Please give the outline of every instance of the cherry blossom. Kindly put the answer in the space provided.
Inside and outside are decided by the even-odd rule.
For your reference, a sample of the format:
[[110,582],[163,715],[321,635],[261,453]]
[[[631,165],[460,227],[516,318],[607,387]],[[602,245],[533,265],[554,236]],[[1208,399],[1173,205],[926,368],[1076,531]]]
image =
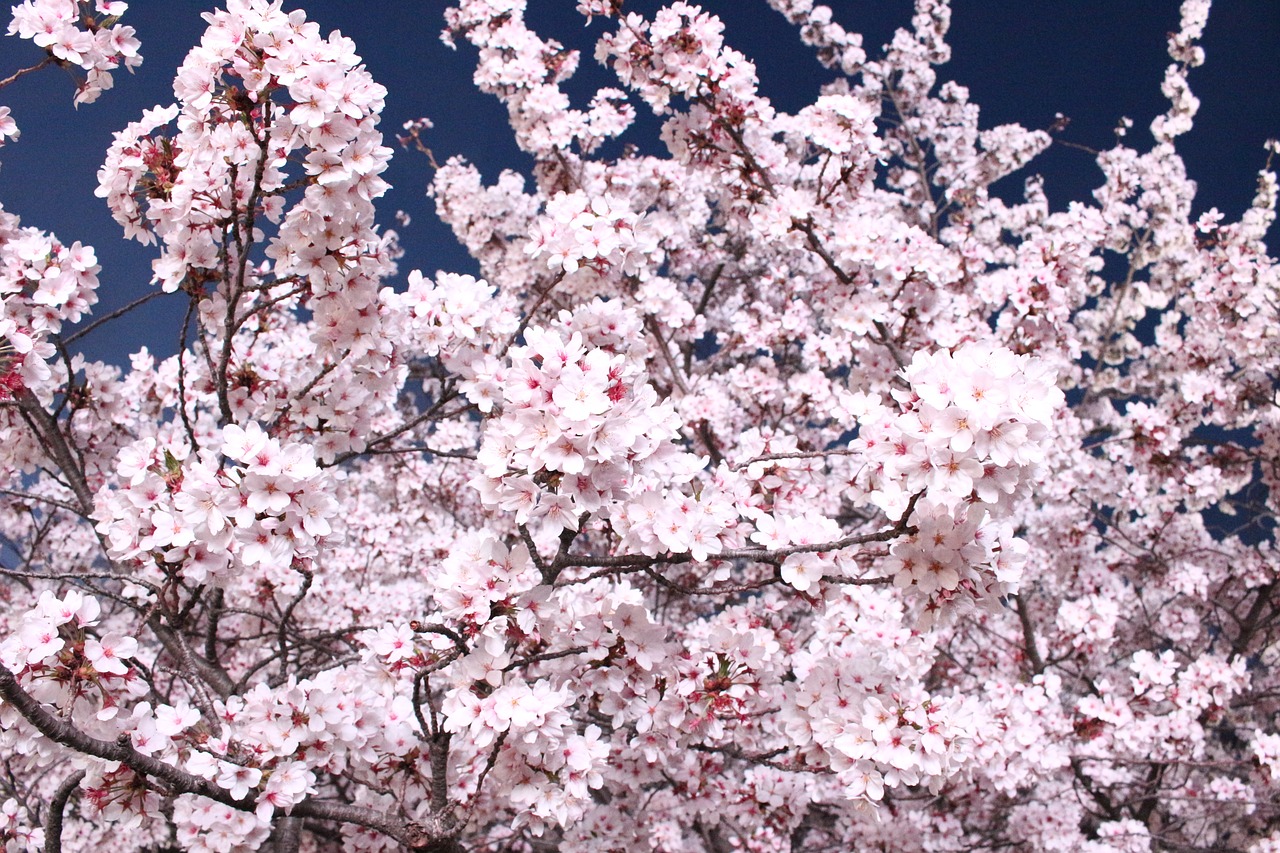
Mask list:
[[[114,136],[97,188],[126,238],[151,247],[156,291],[190,308],[171,341],[111,366],[83,356],[76,329],[97,304],[98,253],[0,212],[0,576],[0,741],[6,768],[0,834],[7,849],[534,851],[1049,850],[1279,849],[1275,517],[1280,451],[1277,267],[1264,242],[1276,218],[1275,142],[1260,152],[1256,200],[1239,218],[1199,209],[1177,142],[1194,124],[1208,0],[1183,2],[1148,150],[1124,134],[1100,153],[1094,197],[1062,206],[1033,168],[1060,132],[984,125],[966,87],[945,77],[950,4],[923,0],[881,50],[810,0],[770,0],[834,77],[792,116],[760,94],[755,63],[728,43],[723,23],[698,5],[673,1],[647,16],[613,0],[578,2],[595,46],[583,53],[533,29],[524,0],[459,0],[443,13],[445,43],[474,47],[476,86],[500,100],[531,169],[486,176],[462,157],[434,158],[431,120],[409,121],[400,142],[427,154],[436,211],[476,261],[470,271],[399,271],[400,236],[378,224],[390,156],[378,126],[386,96],[347,39],[267,0],[229,0],[176,71],[173,103],[148,110]],[[92,100],[140,57],[121,1],[25,0],[9,28],[79,74],[77,101]],[[640,109],[661,122],[661,147],[621,147]],[[603,65],[610,84],[585,93],[569,82],[586,54]],[[0,106],[0,140],[19,140],[16,120]],[[1019,174],[1021,198],[992,185]]]

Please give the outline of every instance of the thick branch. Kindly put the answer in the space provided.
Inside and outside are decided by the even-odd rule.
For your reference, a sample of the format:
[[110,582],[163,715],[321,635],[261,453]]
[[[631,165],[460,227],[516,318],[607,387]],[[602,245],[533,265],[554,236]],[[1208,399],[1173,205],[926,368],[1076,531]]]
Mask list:
[[199,777],[133,749],[127,738],[112,742],[91,737],[69,722],[58,717],[28,693],[18,682],[16,676],[6,667],[0,664],[0,697],[10,704],[41,733],[53,741],[81,753],[108,761],[118,762],[127,766],[136,773],[157,778],[175,790],[197,794],[234,807],[241,807],[228,792]]
[[81,770],[74,773],[62,782],[55,792],[49,804],[49,811],[45,825],[45,853],[60,853],[62,849],[61,838],[65,808],[68,802],[86,775],[85,771]]

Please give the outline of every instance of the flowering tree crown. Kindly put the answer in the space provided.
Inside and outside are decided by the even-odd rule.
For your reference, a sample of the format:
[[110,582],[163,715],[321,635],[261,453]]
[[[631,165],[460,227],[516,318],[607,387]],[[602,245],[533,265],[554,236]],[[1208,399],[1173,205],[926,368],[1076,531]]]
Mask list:
[[[136,353],[127,367],[87,361],[74,348],[99,287],[96,253],[0,214],[0,740],[5,776],[0,834],[9,849],[252,850],[574,851],[981,850],[1280,850],[1275,496],[1280,467],[1280,278],[1262,240],[1275,217],[1276,179],[1267,157],[1254,204],[1238,222],[1190,212],[1195,191],[1175,147],[1199,106],[1187,85],[1210,3],[1185,0],[1148,152],[1118,144],[1096,156],[1102,177],[1094,202],[1052,211],[1035,175],[1015,203],[990,190],[1054,143],[1052,134],[1011,125],[984,130],[963,86],[937,82],[951,13],[946,0],[916,0],[914,17],[878,55],[809,0],[768,0],[837,76],[808,107],[785,115],[760,94],[753,62],[726,44],[718,19],[683,1],[644,18],[615,0],[581,0],[577,10],[603,31],[594,54],[617,78],[579,109],[564,91],[580,57],[526,25],[524,0],[455,0],[443,38],[477,49],[476,85],[501,100],[533,171],[489,182],[462,158],[431,162],[436,209],[476,260],[478,274],[398,272],[399,238],[376,219],[390,154],[378,124],[385,97],[347,38],[265,0],[228,0],[176,73],[173,98],[115,134],[97,188],[127,238],[155,247],[154,287],[188,308],[172,357]],[[90,102],[140,56],[121,1],[25,0],[9,28],[78,76],[77,102]],[[642,109],[657,115],[666,152],[608,154]],[[426,150],[431,123],[411,122],[402,141]],[[0,141],[18,139],[16,119],[0,107]]]

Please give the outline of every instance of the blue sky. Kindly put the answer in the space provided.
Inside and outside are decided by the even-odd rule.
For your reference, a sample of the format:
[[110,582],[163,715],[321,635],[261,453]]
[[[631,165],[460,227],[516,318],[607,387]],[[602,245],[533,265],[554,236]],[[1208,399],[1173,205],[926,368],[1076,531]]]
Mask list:
[[[1073,120],[1062,138],[1094,148],[1107,147],[1121,115],[1135,120],[1134,143],[1147,144],[1146,124],[1166,107],[1158,88],[1166,65],[1165,38],[1178,24],[1178,0],[953,0],[953,61],[940,70],[940,80],[953,79],[969,87],[985,127],[1016,121],[1030,127],[1047,127],[1059,111]],[[11,106],[24,135],[0,151],[0,204],[30,224],[95,246],[102,265],[99,314],[147,293],[154,249],[124,242],[103,201],[93,196],[97,171],[112,134],[152,105],[172,102],[172,73],[203,30],[208,0],[133,0],[124,20],[138,30],[145,62],[135,75],[118,74],[116,86],[95,104],[72,108],[73,84],[58,70],[46,70],[0,92],[0,102]],[[354,39],[373,76],[390,90],[382,126],[391,145],[404,120],[425,115],[436,123],[428,141],[439,158],[463,153],[492,181],[503,167],[526,171],[531,162],[512,144],[501,106],[471,86],[474,54],[464,46],[453,52],[439,42],[444,0],[325,0],[284,5],[304,8],[326,31],[336,28]],[[1178,140],[1190,173],[1201,184],[1197,208],[1216,206],[1235,219],[1249,202],[1267,137],[1280,136],[1280,3],[1275,0],[1218,0],[1205,34],[1206,65],[1191,74],[1191,87],[1203,103],[1194,131]],[[789,113],[809,103],[827,76],[785,21],[761,0],[707,0],[702,6],[726,20],[726,40],[757,62],[764,94]],[[394,211],[407,210],[414,221],[400,232],[407,251],[401,274],[412,268],[470,271],[469,259],[435,218],[423,191],[430,175],[424,157],[398,151],[387,177],[394,187],[381,204],[383,226],[394,227]],[[164,354],[173,351],[183,306],[175,297],[154,302],[145,314],[83,339],[89,355],[118,362],[143,343]],[[585,29],[570,0],[531,0],[528,19],[540,33],[584,51],[582,70],[570,90],[579,94],[609,81],[590,56],[592,42],[604,29],[601,20]],[[1087,153],[1056,145],[1037,163],[1055,207],[1088,196],[1101,177]],[[881,44],[910,19],[909,0],[837,0],[829,2],[842,26],[864,33],[868,49]],[[41,50],[12,36],[0,38],[0,77],[40,60]],[[650,151],[656,138],[650,124],[633,141]],[[657,0],[628,0],[625,8],[651,13]]]

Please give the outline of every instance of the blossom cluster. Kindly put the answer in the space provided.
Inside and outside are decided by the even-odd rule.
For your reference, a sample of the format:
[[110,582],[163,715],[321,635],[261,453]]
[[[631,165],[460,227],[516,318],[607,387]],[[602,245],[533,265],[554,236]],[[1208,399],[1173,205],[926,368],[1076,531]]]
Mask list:
[[601,272],[613,268],[625,274],[634,274],[654,263],[649,257],[657,252],[657,238],[640,217],[633,213],[627,200],[616,196],[588,197],[581,192],[559,194],[548,201],[543,215],[538,219],[525,252],[537,260],[543,260],[550,269],[573,273],[581,267],[592,267]]
[[1044,459],[1044,443],[1050,432],[1055,410],[1063,401],[1051,364],[1028,356],[1018,356],[1006,349],[978,344],[963,344],[953,352],[945,350],[917,353],[902,373],[910,390],[893,391],[903,411],[869,431],[861,443],[876,466],[877,502],[891,514],[911,496],[924,491],[932,501],[954,510],[972,499],[996,509],[1008,506],[1009,498]]
[[61,63],[78,67],[87,73],[78,85],[74,103],[91,103],[113,86],[112,71],[122,65],[131,70],[141,64],[140,45],[133,27],[118,23],[118,18],[128,9],[128,4],[119,0],[31,0],[25,0],[14,7],[8,33],[32,41]]
[[15,121],[12,116],[10,107],[5,106],[0,106],[0,148],[4,145],[6,139],[17,140],[20,136],[20,131]]
[[[411,707],[407,696],[396,696],[396,685],[371,677],[372,672],[354,667],[329,669],[311,678],[291,681],[277,688],[261,683],[242,694],[215,703],[215,710],[227,733],[221,741],[207,741],[201,750],[191,750],[185,761],[186,769],[228,790],[238,798],[257,790],[257,816],[266,821],[277,808],[287,813],[310,793],[318,772],[340,772],[357,765],[374,766],[390,757],[417,757]],[[251,755],[252,761],[231,761],[239,755]]]
[[597,59],[611,58],[613,69],[623,84],[638,91],[657,112],[667,111],[672,94],[691,100],[712,84],[723,84],[736,64],[745,62],[745,57],[724,46],[723,22],[693,4],[677,2],[658,11],[651,23],[635,13],[629,14],[617,32],[602,38],[597,47]]
[[525,344],[509,350],[510,365],[501,371],[501,414],[487,422],[479,457],[483,472],[474,482],[486,504],[511,513],[518,524],[534,522],[552,532],[578,528],[580,517],[601,512],[606,518],[613,504],[634,494],[641,478],[661,473],[687,477],[692,474],[688,458],[673,445],[677,424],[675,414],[645,381],[645,369],[635,345],[641,324],[635,314],[599,300],[572,313],[563,313],[556,324],[526,329]]
[[254,422],[244,428],[232,424],[222,430],[221,456],[232,464],[224,466],[209,448],[192,455],[187,447],[160,448],[154,438],[143,439],[122,450],[118,469],[122,480],[120,488],[100,491],[96,513],[99,532],[104,536],[112,559],[159,561],[171,575],[195,584],[225,585],[231,578],[248,568],[280,582],[317,554],[318,544],[329,534],[339,507],[330,490],[330,477],[317,466],[310,446],[274,439]]
[[[135,638],[97,631],[102,608],[96,598],[71,592],[59,599],[46,592],[36,607],[23,616],[19,630],[0,645],[0,664],[14,672],[33,698],[98,738],[126,742],[136,753],[171,764],[228,792],[236,801],[251,797],[255,810],[234,809],[192,794],[176,798],[173,817],[186,850],[203,851],[251,850],[269,836],[271,816],[278,810],[287,813],[314,791],[317,772],[339,773],[359,765],[376,773],[390,761],[417,756],[409,700],[402,696],[392,701],[397,685],[357,669],[332,669],[278,689],[262,684],[212,704],[213,719],[182,700],[172,705],[135,701],[149,689],[130,660],[140,649]],[[161,797],[137,781],[134,771],[115,763],[91,764],[81,787],[92,813],[125,827],[136,827],[161,811]],[[49,747],[8,704],[0,715],[0,741],[20,755]],[[32,836],[9,808],[11,826],[4,830],[10,840]]]
[[1051,774],[1070,765],[1069,740],[1073,720],[1063,701],[1063,681],[1057,674],[1051,672],[1036,675],[1027,683],[1011,683],[994,679],[983,686],[981,706],[972,705],[973,752],[970,767],[973,773],[998,790],[1011,796],[1030,785],[1038,776]]
[[270,825],[252,813],[243,812],[222,804],[191,795],[176,797],[173,803],[173,820],[177,829],[176,836],[179,843],[194,853],[215,853],[253,849],[266,843],[270,835]]
[[[210,28],[201,45],[188,55],[174,84],[178,105],[152,111],[117,135],[99,177],[99,190],[128,235],[147,243],[158,237],[166,249],[155,265],[156,277],[168,291],[218,265],[220,251],[238,252],[240,247],[224,244],[221,223],[226,216],[262,216],[281,225],[269,251],[277,276],[305,276],[319,294],[336,292],[383,250],[383,239],[373,233],[371,201],[387,188],[380,177],[390,153],[375,128],[385,93],[357,63],[353,43],[337,34],[325,40],[301,12],[289,13],[257,0],[209,15]],[[304,200],[285,215],[282,188],[290,181],[287,166],[292,153],[304,147]],[[179,117],[179,131],[171,136],[158,131]],[[215,135],[203,131],[210,123],[222,129]]]
[[403,328],[398,340],[403,351],[417,357],[438,358],[443,366],[461,378],[460,390],[484,415],[492,412],[500,394],[495,378],[498,368],[496,353],[515,330],[517,322],[513,311],[497,295],[495,288],[468,275],[440,273],[432,281],[414,269],[408,276],[407,290],[396,299],[403,312]]
[[970,710],[962,701],[930,695],[907,677],[930,641],[896,623],[898,606],[878,590],[831,593],[825,615],[817,622],[818,632],[794,657],[797,682],[786,687],[782,713],[786,732],[803,750],[814,751],[835,771],[847,797],[879,801],[891,787],[921,785],[935,789],[969,759],[974,733]]
[[963,590],[968,596],[991,601],[1016,589],[1022,545],[1013,537],[1011,528],[995,521],[1008,513],[1019,487],[1025,488],[1044,460],[1044,445],[1062,397],[1049,364],[999,348],[967,343],[952,352],[917,353],[902,373],[908,387],[893,392],[901,408],[896,414],[884,406],[870,410],[855,443],[869,462],[868,499],[898,518],[914,503],[917,532],[893,545],[890,565],[900,586],[913,586],[936,603]]
[[603,785],[599,767],[610,751],[598,727],[590,726],[579,734],[568,711],[575,695],[568,688],[554,689],[545,680],[531,684],[515,681],[482,691],[459,689],[451,691],[442,705],[445,731],[468,732],[473,743],[484,749],[498,737],[503,738],[496,765],[513,802],[538,835],[549,826],[567,826],[580,817],[585,803],[590,803],[591,791]]
[[[672,488],[645,491],[633,496],[611,511],[611,526],[620,537],[619,550],[655,556],[662,553],[687,554],[696,561],[703,561],[734,544],[737,524],[745,498],[742,478],[721,467],[697,484],[697,488]],[[785,565],[783,579],[788,579]]]
[[0,399],[11,397],[22,388],[32,389],[42,397],[48,393],[45,385],[52,376],[49,360],[55,353],[49,338],[62,330],[63,324],[79,322],[97,300],[97,274],[100,270],[94,250],[77,241],[67,246],[52,235],[34,228],[22,228],[17,217],[0,211]]
[[[376,229],[373,202],[388,186],[381,178],[390,154],[377,128],[385,92],[360,63],[351,41],[336,32],[326,39],[301,11],[287,13],[263,0],[252,0],[209,14],[206,37],[186,58],[173,85],[178,104],[152,109],[116,136],[100,174],[98,191],[130,238],[162,246],[153,275],[165,291],[185,290],[198,297],[203,345],[224,355],[220,361],[191,367],[192,386],[204,396],[196,405],[217,405],[222,421],[281,420],[287,432],[307,437],[325,462],[363,447],[385,405],[392,403],[404,370],[393,339],[399,324],[390,312],[391,291],[380,286],[382,277],[394,272],[399,249],[395,233]],[[267,378],[309,389],[307,394],[273,393]],[[217,363],[233,365],[238,381],[207,375]],[[311,322],[299,323],[291,312],[305,305]],[[280,374],[281,361],[292,361],[296,369]],[[260,238],[264,253],[249,251]]]
[[[445,729],[467,739],[480,761],[491,751],[502,772],[489,796],[520,803],[519,820],[539,835],[551,826],[570,827],[594,806],[592,791],[603,786],[608,761],[615,753],[599,725],[576,725],[573,711],[583,694],[598,695],[602,713],[610,715],[615,728],[634,722],[649,700],[628,690],[609,690],[608,684],[622,687],[620,666],[645,672],[649,681],[657,677],[668,654],[662,631],[627,591],[580,596],[529,584],[521,594],[512,594],[501,607],[493,608],[486,623],[477,630],[471,649],[448,668],[449,687],[441,706]],[[511,674],[521,655],[509,641],[515,637],[527,642],[586,647],[588,667],[579,679],[541,679]],[[670,697],[687,697],[691,691],[680,687]],[[433,638],[433,646],[442,651],[448,644]],[[625,659],[617,659],[618,648],[629,649]],[[641,725],[638,737],[645,738],[650,727]]]
[[[518,144],[527,151],[543,153],[567,149],[575,143],[584,151],[593,151],[604,141],[622,133],[634,121],[634,112],[623,91],[609,87],[598,90],[587,111],[572,108],[568,94],[559,87],[578,69],[579,52],[567,50],[558,41],[541,39],[524,21],[524,3],[463,4],[447,9],[442,40],[451,47],[461,35],[479,50],[481,60],[474,79],[479,88],[500,98],[507,105]],[[493,26],[493,17],[498,8],[503,19],[500,26]]]
[[[71,590],[60,598],[47,591],[42,594],[35,607],[23,614],[12,632],[0,644],[0,662],[34,698],[97,737],[115,738],[125,709],[147,692],[148,688],[131,660],[141,649],[136,638],[98,627],[102,610],[97,599]],[[14,755],[35,756],[46,762],[61,749],[42,737],[10,704],[0,707],[0,743]]]
[[489,622],[493,614],[509,609],[518,596],[538,584],[539,577],[526,545],[522,543],[508,547],[488,534],[477,532],[464,535],[441,563],[433,580],[435,603],[445,617],[471,631]]

